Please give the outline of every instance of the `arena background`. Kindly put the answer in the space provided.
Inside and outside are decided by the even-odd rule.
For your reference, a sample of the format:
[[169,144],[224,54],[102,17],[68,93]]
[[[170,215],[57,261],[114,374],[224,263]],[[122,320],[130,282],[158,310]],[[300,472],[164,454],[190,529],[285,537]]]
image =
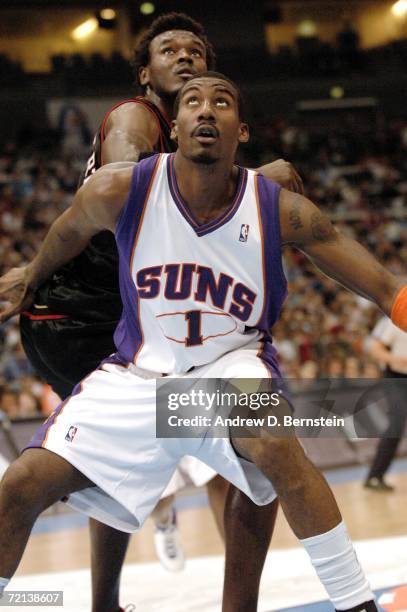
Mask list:
[[[107,109],[116,101],[135,94],[129,62],[132,49],[146,26],[159,14],[171,10],[184,11],[203,22],[218,54],[218,68],[241,84],[247,104],[252,138],[240,153],[240,162],[253,167],[280,157],[292,162],[303,178],[307,195],[329,214],[339,228],[361,241],[394,272],[405,276],[407,256],[406,200],[407,196],[407,1],[378,0],[310,0],[193,2],[161,0],[154,2],[119,1],[111,3],[45,0],[1,0],[0,15],[0,274],[33,258],[52,220],[70,204],[95,131]],[[285,269],[289,284],[289,295],[280,320],[273,331],[285,375],[300,378],[381,378],[382,371],[369,355],[366,339],[380,316],[378,309],[315,272],[300,252],[285,250]],[[355,440],[345,429],[333,440],[304,440],[312,459],[327,472],[367,566],[374,586],[381,589],[407,582],[406,530],[407,474],[407,440],[402,441],[389,481],[396,486],[394,493],[380,494],[361,488],[376,441],[371,439]],[[150,525],[132,541],[122,596],[136,602],[139,610],[218,610],[223,550],[210,517],[204,492],[188,489],[179,501],[181,527],[189,560],[184,574],[173,577],[154,564]],[[67,610],[86,610],[89,602],[86,520],[57,506],[40,519],[15,583],[23,588],[65,588]],[[20,345],[16,319],[0,328],[0,461],[13,459],[42,420],[59,400],[32,372]],[[281,516],[264,578],[261,610],[284,609],[293,604],[306,611],[306,604],[324,597]],[[400,605],[391,595],[386,610],[407,610],[407,599]],[[79,602],[74,599],[72,584],[81,583]],[[159,598],[155,589],[158,578],[163,583]],[[381,564],[371,564],[380,556]]]

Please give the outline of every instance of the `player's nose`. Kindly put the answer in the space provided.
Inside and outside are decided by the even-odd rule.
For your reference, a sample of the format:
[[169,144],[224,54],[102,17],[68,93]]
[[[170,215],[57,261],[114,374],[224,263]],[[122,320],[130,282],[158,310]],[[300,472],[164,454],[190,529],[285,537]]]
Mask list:
[[209,120],[213,121],[215,120],[215,116],[214,112],[213,107],[209,99],[204,99],[201,105],[198,119],[201,120]]
[[192,56],[191,55],[186,48],[181,48],[178,52],[177,59],[177,63],[188,62],[186,63],[192,64],[193,60]]

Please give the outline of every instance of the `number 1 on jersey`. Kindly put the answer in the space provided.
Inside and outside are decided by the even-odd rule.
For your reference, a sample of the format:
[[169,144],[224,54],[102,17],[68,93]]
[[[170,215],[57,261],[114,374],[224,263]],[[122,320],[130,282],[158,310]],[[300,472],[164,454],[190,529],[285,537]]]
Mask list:
[[189,347],[201,345],[203,344],[203,339],[201,333],[201,322],[202,314],[201,310],[192,310],[185,313],[185,319],[187,322],[188,330],[188,334],[185,340],[185,346]]

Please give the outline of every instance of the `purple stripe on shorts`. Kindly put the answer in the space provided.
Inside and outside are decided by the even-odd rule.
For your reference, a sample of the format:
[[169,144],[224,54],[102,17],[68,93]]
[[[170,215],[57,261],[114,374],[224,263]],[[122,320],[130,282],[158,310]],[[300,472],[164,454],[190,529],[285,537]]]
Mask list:
[[41,448],[46,438],[47,433],[52,425],[54,424],[57,418],[71,397],[75,395],[79,394],[82,389],[82,381],[74,387],[74,388],[70,396],[60,403],[54,411],[39,428],[38,428],[29,442],[23,449],[24,450],[31,448]]
[[40,448],[45,440],[47,433],[50,427],[54,424],[55,420],[68,400],[69,398],[63,402],[61,402],[49,418],[40,426],[38,428],[29,442],[24,448],[23,450],[30,448]]

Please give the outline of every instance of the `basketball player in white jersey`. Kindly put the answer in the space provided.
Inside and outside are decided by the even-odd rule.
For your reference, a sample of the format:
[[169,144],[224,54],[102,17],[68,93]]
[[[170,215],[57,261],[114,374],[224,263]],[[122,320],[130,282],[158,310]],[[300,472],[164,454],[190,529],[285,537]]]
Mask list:
[[[64,400],[80,380],[96,368],[105,355],[114,351],[113,334],[121,315],[122,308],[117,271],[118,256],[113,236],[107,231],[94,236],[80,256],[58,270],[38,288],[33,305],[20,316],[20,326],[25,352],[36,370]],[[151,153],[176,151],[176,143],[170,137],[170,125],[175,97],[179,89],[191,75],[214,66],[214,52],[201,25],[185,14],[172,13],[158,16],[146,31],[136,47],[133,66],[135,78],[144,95],[120,102],[108,111],[95,137],[93,149],[80,183],[107,162],[137,161]],[[246,555],[251,558],[251,575],[238,567],[235,540],[226,538],[226,576],[226,595],[231,601],[237,590],[251,601],[255,598],[277,511],[277,502],[269,507],[257,507],[238,491],[234,490],[235,511],[227,516],[224,527],[223,514],[228,484],[195,458],[185,456],[152,516],[156,526],[154,539],[158,555],[165,567],[178,571],[183,565],[183,556],[176,527],[171,494],[181,489],[188,482],[207,486],[208,500],[222,538],[225,529],[232,532],[238,528],[243,538],[246,533]],[[129,539],[129,535],[90,520],[93,612],[119,612],[119,578]],[[261,168],[261,172],[284,187],[302,192],[301,179],[289,163],[280,160]],[[74,358],[80,349],[81,360]]]
[[[139,528],[152,510],[183,455],[196,456],[248,495],[256,504],[268,504],[277,494],[290,526],[305,548],[336,610],[359,612],[377,610],[373,595],[357,559],[334,498],[326,482],[306,456],[294,437],[227,438],[173,439],[155,437],[155,380],[165,375],[174,378],[260,378],[280,376],[269,330],[277,318],[287,290],[281,263],[281,245],[296,245],[331,277],[375,302],[400,328],[407,329],[407,286],[384,268],[358,243],[340,234],[309,200],[284,190],[262,176],[233,164],[238,143],[248,141],[248,126],[242,121],[240,96],[236,85],[218,73],[205,73],[192,78],[178,93],[173,135],[180,146],[175,154],[156,155],[129,169],[100,169],[77,194],[72,207],[54,223],[37,257],[26,269],[23,283],[20,271],[12,270],[0,280],[0,293],[12,302],[0,315],[2,322],[27,307],[38,284],[56,268],[78,254],[96,232],[106,228],[115,233],[119,254],[123,315],[115,334],[117,352],[106,359],[97,370],[88,376],[38,431],[29,447],[7,471],[0,489],[0,584],[4,588],[17,567],[37,514],[60,498],[97,519],[129,532]],[[256,609],[223,602],[223,612],[250,611]]]

